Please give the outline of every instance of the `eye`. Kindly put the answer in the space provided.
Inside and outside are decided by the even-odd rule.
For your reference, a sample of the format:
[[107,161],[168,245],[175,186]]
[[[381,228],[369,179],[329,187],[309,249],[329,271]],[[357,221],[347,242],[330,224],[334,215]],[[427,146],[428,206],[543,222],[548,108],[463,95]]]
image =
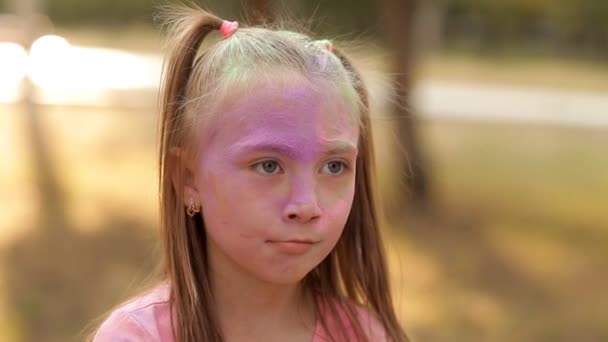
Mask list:
[[330,161],[324,165],[322,171],[329,174],[336,175],[341,174],[346,166],[345,162],[339,161]]
[[272,160],[265,160],[254,165],[256,171],[263,174],[267,174],[269,175],[278,173],[280,170],[280,168],[277,162]]

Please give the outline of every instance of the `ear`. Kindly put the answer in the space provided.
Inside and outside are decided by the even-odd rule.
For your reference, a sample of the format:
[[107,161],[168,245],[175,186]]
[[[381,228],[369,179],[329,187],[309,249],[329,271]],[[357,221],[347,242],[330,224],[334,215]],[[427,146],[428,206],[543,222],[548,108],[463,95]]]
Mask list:
[[184,205],[188,207],[190,200],[194,201],[195,205],[200,205],[199,194],[196,182],[195,169],[193,166],[192,159],[187,154],[185,149],[178,147],[172,147],[169,151],[170,158],[172,159],[172,165],[174,165],[171,176],[173,184],[179,195],[181,194]]

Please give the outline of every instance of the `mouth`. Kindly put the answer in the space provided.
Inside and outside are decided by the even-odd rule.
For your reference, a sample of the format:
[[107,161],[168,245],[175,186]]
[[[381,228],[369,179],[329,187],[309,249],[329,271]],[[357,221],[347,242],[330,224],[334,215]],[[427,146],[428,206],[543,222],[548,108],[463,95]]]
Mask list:
[[267,243],[284,243],[303,244],[315,244],[321,241],[316,241],[305,239],[289,239],[287,240],[266,240]]
[[267,240],[266,242],[273,246],[279,252],[284,254],[295,255],[300,255],[305,254],[313,248],[312,246],[320,242],[306,239],[289,239],[287,240]]

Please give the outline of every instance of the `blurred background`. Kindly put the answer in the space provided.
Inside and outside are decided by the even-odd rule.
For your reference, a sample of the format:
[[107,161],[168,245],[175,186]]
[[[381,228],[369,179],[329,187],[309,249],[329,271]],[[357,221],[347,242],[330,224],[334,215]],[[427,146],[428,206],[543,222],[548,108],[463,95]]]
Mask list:
[[[379,191],[386,210],[385,230],[396,308],[413,341],[608,341],[608,109],[608,0],[334,0],[330,1],[264,0],[219,0],[202,3],[226,19],[271,21],[287,16],[306,24],[318,38],[335,38],[335,44],[351,53],[371,92],[378,164]],[[111,308],[158,278],[156,135],[157,93],[162,63],[162,36],[153,9],[161,0],[0,0],[0,341],[80,341]]]

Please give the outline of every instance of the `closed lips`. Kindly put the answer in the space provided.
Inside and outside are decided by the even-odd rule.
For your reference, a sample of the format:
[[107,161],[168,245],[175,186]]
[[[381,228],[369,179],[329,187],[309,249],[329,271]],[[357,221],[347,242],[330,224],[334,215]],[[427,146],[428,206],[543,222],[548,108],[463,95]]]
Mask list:
[[267,242],[270,242],[270,246],[272,246],[277,249],[280,253],[282,253],[289,255],[304,255],[312,249],[315,244],[312,240],[272,240]]
[[313,244],[318,242],[317,240],[317,242],[310,240],[267,240],[267,242],[276,243],[294,243],[309,244]]

